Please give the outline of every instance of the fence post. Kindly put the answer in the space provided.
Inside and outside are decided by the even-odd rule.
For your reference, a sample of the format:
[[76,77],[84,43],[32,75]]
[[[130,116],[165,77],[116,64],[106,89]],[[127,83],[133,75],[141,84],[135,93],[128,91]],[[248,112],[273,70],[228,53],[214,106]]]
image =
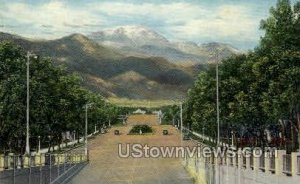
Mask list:
[[[260,158],[262,156],[264,156],[260,154],[260,155],[257,155],[256,150],[254,149],[252,154],[253,156],[253,169],[254,171],[258,171],[260,166],[260,162],[261,162]],[[257,156],[261,156],[259,157]]]
[[233,158],[232,160],[233,157],[227,155],[229,154],[226,154],[225,157],[226,161],[226,165],[229,166],[233,165]]
[[243,164],[243,156],[241,148],[239,148],[237,156],[238,158],[237,166],[240,170],[242,168]]
[[49,178],[50,184],[52,180],[51,181],[52,175],[52,156],[53,155],[49,154]]
[[283,172],[283,155],[287,154],[286,153],[286,151],[284,150],[275,150],[275,174],[278,175],[284,175]]
[[64,166],[64,173],[66,170],[66,154],[64,152],[64,164],[63,162]]
[[45,156],[47,155],[43,154],[40,154],[40,160],[41,166],[44,166],[45,164]]
[[39,153],[39,164],[40,162],[39,167],[39,184],[42,184],[42,167],[44,164],[42,157],[43,159],[43,155]]
[[3,171],[4,169],[4,155],[2,154],[0,154],[0,171]]
[[60,174],[60,154],[57,154],[56,156],[56,160],[55,158],[57,165],[57,176],[61,175]]
[[265,158],[264,157],[265,161],[265,172],[269,174],[271,173],[270,169],[271,167],[270,163],[271,159],[270,160],[271,154],[270,152],[265,152],[265,156],[264,154]]
[[29,159],[30,159],[28,155],[23,155],[23,160],[24,160],[23,164],[24,168],[29,168]]
[[12,168],[14,165],[14,153],[9,153],[8,156],[8,169]]
[[63,164],[65,161],[65,154],[63,153],[64,154],[60,154],[60,164]]
[[300,176],[299,173],[300,175],[300,160],[298,162],[298,156],[299,158],[300,159],[300,152],[293,152],[291,153],[291,157],[292,169],[291,170],[292,176],[296,177],[294,176]]
[[77,154],[77,163],[80,163],[80,156],[81,155]]
[[29,172],[28,179],[28,183],[31,184],[31,172],[32,162],[32,158],[30,157],[32,157],[30,153],[28,156],[28,162]]
[[16,172],[15,174],[16,164],[16,159],[15,155],[11,156],[13,157],[13,184],[15,184],[15,178]]
[[40,166],[41,164],[41,154],[40,153],[36,153],[35,158],[34,156],[35,162],[35,166]]
[[242,155],[246,157],[246,169],[250,169],[251,167],[251,161],[250,161],[252,156],[251,153],[252,152],[247,151],[246,150],[245,155]]

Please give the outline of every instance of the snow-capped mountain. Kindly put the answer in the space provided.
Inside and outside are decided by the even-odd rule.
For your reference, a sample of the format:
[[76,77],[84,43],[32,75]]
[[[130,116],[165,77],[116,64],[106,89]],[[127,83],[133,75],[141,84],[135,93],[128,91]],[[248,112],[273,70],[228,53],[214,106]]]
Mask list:
[[122,26],[124,27],[119,27],[115,29],[109,29],[102,31],[92,33],[89,37],[94,40],[102,44],[120,47],[139,47],[145,45],[156,45],[158,44],[169,45],[169,41],[166,38],[159,34],[151,30],[144,27],[138,26]]
[[241,52],[236,49],[228,44],[216,43],[211,43],[199,45],[193,42],[171,42],[160,34],[150,29],[144,27],[138,26],[124,26],[113,29],[109,29],[93,33],[87,36],[91,39],[102,45],[103,45],[118,49],[123,54],[129,56],[143,56],[147,57],[152,56],[165,58],[174,63],[181,62],[197,62],[195,63],[211,61],[211,56],[219,47],[223,50],[220,55],[221,58],[227,57],[234,54]]

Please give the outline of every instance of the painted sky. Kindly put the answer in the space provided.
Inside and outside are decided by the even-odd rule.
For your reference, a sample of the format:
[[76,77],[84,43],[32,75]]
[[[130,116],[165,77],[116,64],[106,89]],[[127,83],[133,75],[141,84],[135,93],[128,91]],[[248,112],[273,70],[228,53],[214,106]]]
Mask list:
[[214,42],[213,41],[228,43],[240,49],[252,49],[258,44],[259,38],[263,33],[259,29],[259,24],[261,19],[265,19],[268,15],[270,7],[276,5],[276,0],[203,0],[179,1],[169,0],[163,1],[159,0],[149,1],[128,0],[123,1],[69,0],[54,1],[44,0],[0,0],[0,31],[12,33],[32,38],[41,38],[52,39],[75,33],[81,33],[86,34],[97,31],[110,28],[127,25],[135,25],[147,27],[163,35],[167,38],[174,41],[192,41],[198,43]]

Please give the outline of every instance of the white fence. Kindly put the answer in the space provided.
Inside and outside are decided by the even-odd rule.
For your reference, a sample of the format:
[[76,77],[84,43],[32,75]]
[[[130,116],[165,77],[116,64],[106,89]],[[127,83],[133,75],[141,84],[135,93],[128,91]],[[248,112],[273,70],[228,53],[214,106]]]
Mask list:
[[[202,173],[206,173],[205,176],[201,176],[205,178],[210,178],[205,182],[203,181],[199,183],[214,183],[212,175],[216,174],[216,171],[210,167],[217,167],[221,168],[223,174],[227,174],[226,179],[231,182],[225,182],[228,183],[243,183],[239,180],[244,180],[244,184],[253,183],[262,183],[269,184],[277,183],[294,184],[296,180],[298,184],[300,180],[300,152],[293,152],[287,155],[285,150],[279,150],[265,151],[261,156],[257,157],[254,151],[249,154],[244,155],[242,150],[240,148],[237,152],[235,157],[226,157],[226,153],[224,158],[214,158],[213,154],[208,158],[196,158],[196,160],[202,160],[202,164],[206,165]],[[207,140],[211,140],[211,139],[198,133],[190,132],[198,137]],[[189,165],[188,163],[193,162],[195,158],[185,158],[186,162],[185,165]],[[240,177],[244,178],[238,180],[240,181],[232,181],[237,178],[231,176]],[[192,173],[197,173],[194,171],[199,171],[199,168],[194,168]],[[210,165],[209,170],[207,165]],[[252,174],[253,176],[248,175]]]
[[70,154],[71,153],[65,154],[37,154],[33,156],[19,155],[12,155],[14,154],[6,155],[0,155],[0,183],[3,184],[48,184],[61,183],[61,180],[64,180],[77,171],[79,167],[81,169],[88,160],[88,156],[82,153]]

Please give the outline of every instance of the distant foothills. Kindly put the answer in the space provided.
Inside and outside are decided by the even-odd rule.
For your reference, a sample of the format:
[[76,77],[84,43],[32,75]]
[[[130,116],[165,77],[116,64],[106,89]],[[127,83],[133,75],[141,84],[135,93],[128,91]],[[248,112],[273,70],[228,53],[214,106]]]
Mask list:
[[[29,39],[16,35],[0,32],[0,41],[10,41],[22,47],[26,51],[31,51],[39,55],[46,57],[51,57],[55,65],[64,65],[69,71],[78,73],[83,79],[83,85],[93,91],[107,97],[119,97],[133,99],[165,100],[176,99],[184,97],[189,87],[191,87],[195,78],[199,71],[205,68],[207,64],[212,63],[218,59],[220,60],[243,52],[230,45],[216,42],[204,44],[200,45],[192,42],[171,42],[161,35],[153,31],[143,27],[133,26],[124,26],[119,28],[96,32],[86,36],[81,34],[75,34],[54,40],[35,40]],[[218,54],[215,53],[218,49]]]

